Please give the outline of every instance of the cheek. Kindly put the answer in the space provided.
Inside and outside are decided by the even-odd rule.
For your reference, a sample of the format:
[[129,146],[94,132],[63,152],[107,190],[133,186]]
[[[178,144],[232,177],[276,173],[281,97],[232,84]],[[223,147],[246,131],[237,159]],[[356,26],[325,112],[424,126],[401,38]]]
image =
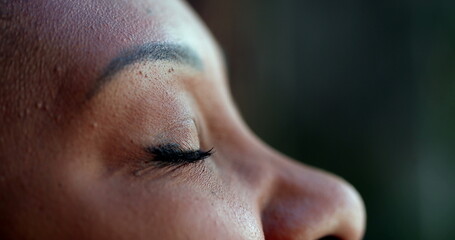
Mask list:
[[73,212],[77,214],[77,218],[84,218],[90,230],[87,233],[88,237],[101,236],[97,239],[148,239],[152,237],[158,239],[263,239],[261,232],[260,221],[256,215],[253,207],[244,196],[239,195],[239,191],[235,191],[235,187],[231,185],[229,189],[220,184],[203,184],[196,182],[166,178],[148,182],[130,179],[120,176],[91,182],[86,179],[84,184],[78,181],[73,193],[79,201],[77,208]]

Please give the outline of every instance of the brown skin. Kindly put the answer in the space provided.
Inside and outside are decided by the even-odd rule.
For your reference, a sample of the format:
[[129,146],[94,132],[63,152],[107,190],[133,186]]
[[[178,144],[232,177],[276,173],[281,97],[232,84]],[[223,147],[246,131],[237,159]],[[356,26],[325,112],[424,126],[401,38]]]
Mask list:
[[[225,71],[219,48],[203,25],[185,3],[179,0],[91,1],[11,1],[2,6],[1,35],[0,140],[0,239],[318,239],[329,235],[351,240],[362,239],[365,217],[362,201],[354,189],[338,177],[296,162],[276,152],[265,145],[250,132],[236,111],[228,92]],[[203,67],[199,69],[173,61],[144,61],[131,64],[117,72],[93,97],[87,96],[108,64],[128,48],[152,42],[175,43],[193,49],[202,60]],[[148,157],[143,147],[175,142],[188,150],[214,148],[215,153],[205,160],[170,170],[143,164]]]

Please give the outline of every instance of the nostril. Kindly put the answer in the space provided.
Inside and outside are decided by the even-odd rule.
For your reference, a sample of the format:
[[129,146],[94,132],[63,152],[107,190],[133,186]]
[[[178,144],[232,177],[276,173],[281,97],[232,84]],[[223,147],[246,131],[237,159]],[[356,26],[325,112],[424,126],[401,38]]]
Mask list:
[[340,238],[333,236],[328,236],[320,238],[317,240],[342,240]]

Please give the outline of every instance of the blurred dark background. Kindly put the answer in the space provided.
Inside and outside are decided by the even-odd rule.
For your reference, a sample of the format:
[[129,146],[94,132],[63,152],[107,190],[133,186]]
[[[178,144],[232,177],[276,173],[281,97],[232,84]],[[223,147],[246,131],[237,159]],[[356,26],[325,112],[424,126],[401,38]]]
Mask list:
[[233,95],[247,123],[266,142],[281,151],[301,161],[333,172],[345,178],[359,190],[365,201],[368,217],[366,240],[392,239],[455,240],[455,0],[414,1],[394,0],[373,1],[357,0],[279,0],[191,0],[192,4],[216,37],[226,54]]

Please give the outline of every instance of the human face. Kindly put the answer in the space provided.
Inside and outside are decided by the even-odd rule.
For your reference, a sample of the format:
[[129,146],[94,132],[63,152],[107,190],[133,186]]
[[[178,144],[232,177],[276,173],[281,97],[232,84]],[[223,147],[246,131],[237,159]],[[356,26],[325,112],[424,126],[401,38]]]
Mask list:
[[296,162],[269,148],[250,132],[235,109],[227,88],[225,71],[219,48],[203,25],[184,2],[177,0],[156,1],[150,0],[118,1],[37,1],[7,3],[5,9],[9,17],[1,22],[3,33],[1,49],[7,62],[1,66],[2,82],[0,99],[2,115],[0,130],[1,173],[0,239],[208,239],[318,239],[329,236],[351,240],[360,239],[364,229],[364,211],[360,197],[352,187],[338,177]]

